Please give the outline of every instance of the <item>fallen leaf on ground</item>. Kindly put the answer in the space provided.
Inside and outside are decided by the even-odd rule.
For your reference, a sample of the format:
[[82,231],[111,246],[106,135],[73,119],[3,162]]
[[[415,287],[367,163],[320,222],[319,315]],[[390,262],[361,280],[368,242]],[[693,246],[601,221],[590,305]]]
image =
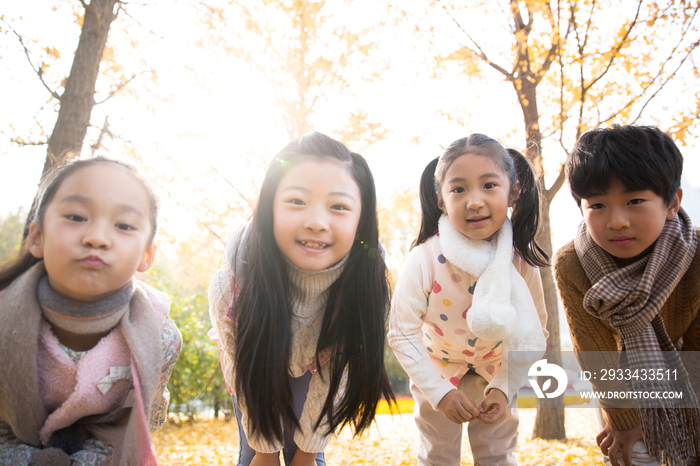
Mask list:
[[[350,428],[343,429],[325,449],[327,466],[376,465],[415,465],[418,440],[418,433],[411,413],[377,415],[375,424],[361,438],[353,438]],[[235,420],[228,422],[218,419],[204,419],[188,424],[167,424],[153,435],[152,440],[161,465],[234,465],[238,455],[238,432]],[[520,409],[519,441],[515,453],[519,466],[572,465],[603,465],[601,453],[594,442],[598,429],[594,408],[566,409],[566,430],[568,438],[566,442],[531,439],[536,413],[536,409]],[[473,465],[473,460],[469,446],[469,441],[465,431],[462,442],[462,466]]]

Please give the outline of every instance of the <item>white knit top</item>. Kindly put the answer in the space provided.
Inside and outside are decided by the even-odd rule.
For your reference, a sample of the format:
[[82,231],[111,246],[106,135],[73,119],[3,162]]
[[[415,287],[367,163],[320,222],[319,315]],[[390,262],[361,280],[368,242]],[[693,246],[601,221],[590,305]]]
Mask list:
[[[287,262],[290,289],[286,293],[291,312],[291,352],[289,366],[289,374],[295,378],[304,375],[314,361],[315,354],[330,286],[335,282],[344,269],[348,256],[326,270],[312,272],[301,270]],[[232,247],[227,249],[227,263],[214,274],[209,289],[209,310],[213,328],[210,332],[212,339],[218,340],[224,376],[229,389],[235,388],[233,367],[234,355],[234,333],[233,322],[226,314],[231,301]],[[295,431],[294,440],[298,448],[305,452],[312,453],[322,451],[330,440],[330,435],[324,435],[328,427],[327,422],[322,422],[318,429],[314,429],[328,392],[328,374],[322,379],[316,372],[311,378],[307,396],[299,422],[301,428]],[[249,445],[257,452],[272,453],[280,451],[284,446],[282,441],[262,438],[257,435],[251,437],[245,407],[237,397],[243,417],[242,421]],[[346,384],[343,379],[338,395],[341,396]]]

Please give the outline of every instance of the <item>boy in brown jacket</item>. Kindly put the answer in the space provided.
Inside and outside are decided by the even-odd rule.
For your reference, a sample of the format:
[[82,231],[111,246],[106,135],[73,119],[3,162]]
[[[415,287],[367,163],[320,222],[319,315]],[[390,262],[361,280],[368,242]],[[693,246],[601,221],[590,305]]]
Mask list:
[[620,368],[641,371],[653,368],[677,370],[677,381],[657,380],[650,384],[637,379],[625,380],[631,390],[662,390],[680,386],[691,395],[683,402],[691,409],[678,409],[668,400],[659,409],[658,404],[637,401],[633,408],[614,408],[601,400],[604,428],[595,439],[612,466],[619,466],[618,454],[626,466],[659,464],[654,460],[672,465],[694,464],[699,450],[700,417],[695,393],[699,387],[690,378],[676,351],[700,351],[700,255],[697,231],[680,205],[682,196],[680,183],[683,161],[681,153],[668,135],[653,127],[615,126],[607,129],[597,129],[582,135],[567,161],[566,172],[572,194],[584,215],[575,238],[557,252],[554,258],[555,277],[566,314],[574,351],[620,351]]

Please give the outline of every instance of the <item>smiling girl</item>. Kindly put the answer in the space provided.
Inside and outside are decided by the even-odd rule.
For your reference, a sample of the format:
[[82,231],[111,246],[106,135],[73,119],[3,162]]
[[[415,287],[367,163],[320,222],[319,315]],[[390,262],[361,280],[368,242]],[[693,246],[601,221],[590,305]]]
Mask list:
[[[421,182],[421,229],[397,283],[394,293],[389,341],[398,359],[410,377],[416,407],[414,413],[421,440],[418,456],[418,465],[459,466],[462,424],[468,422],[469,440],[476,465],[514,465],[518,426],[517,393],[530,365],[540,358],[545,348],[546,314],[538,266],[546,265],[548,259],[533,239],[538,227],[539,198],[536,178],[526,159],[517,151],[507,150],[498,142],[484,135],[474,134],[451,143],[443,155],[426,166]],[[507,216],[512,207],[512,222]]]
[[350,423],[357,434],[369,427],[381,396],[394,400],[383,364],[384,332],[388,308],[388,292],[385,263],[379,251],[375,191],[372,175],[364,159],[333,139],[319,133],[311,133],[285,147],[273,159],[264,178],[252,220],[230,240],[225,255],[226,264],[213,276],[209,291],[210,312],[213,328],[210,335],[219,342],[224,377],[233,393],[240,436],[240,465],[280,465],[279,452],[283,450],[285,463],[295,466],[325,464],[323,451],[333,432]]
[[170,298],[133,278],[135,272],[148,270],[154,260],[157,207],[154,194],[131,167],[103,157],[69,163],[48,176],[40,191],[37,210],[18,261],[0,270],[0,409],[0,464],[27,465],[90,465],[157,464],[148,433],[163,425],[169,402],[166,384],[181,347],[181,335],[168,315]]

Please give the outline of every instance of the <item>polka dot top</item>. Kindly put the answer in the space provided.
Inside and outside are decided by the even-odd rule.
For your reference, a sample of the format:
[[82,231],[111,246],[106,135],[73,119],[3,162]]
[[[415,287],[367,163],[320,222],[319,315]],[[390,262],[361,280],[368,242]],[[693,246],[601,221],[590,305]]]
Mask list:
[[[506,394],[518,387],[509,387],[507,363],[503,356],[503,341],[486,341],[475,336],[467,324],[467,315],[471,306],[474,291],[478,285],[478,278],[456,267],[441,253],[439,239],[437,235],[411,250],[394,291],[390,329],[388,339],[398,359],[416,386],[421,390],[434,408],[444,396],[458,385],[461,378],[469,371],[475,372],[489,382],[486,391],[496,387]],[[528,285],[542,322],[547,321],[539,270],[526,264],[516,253],[513,263]]]

